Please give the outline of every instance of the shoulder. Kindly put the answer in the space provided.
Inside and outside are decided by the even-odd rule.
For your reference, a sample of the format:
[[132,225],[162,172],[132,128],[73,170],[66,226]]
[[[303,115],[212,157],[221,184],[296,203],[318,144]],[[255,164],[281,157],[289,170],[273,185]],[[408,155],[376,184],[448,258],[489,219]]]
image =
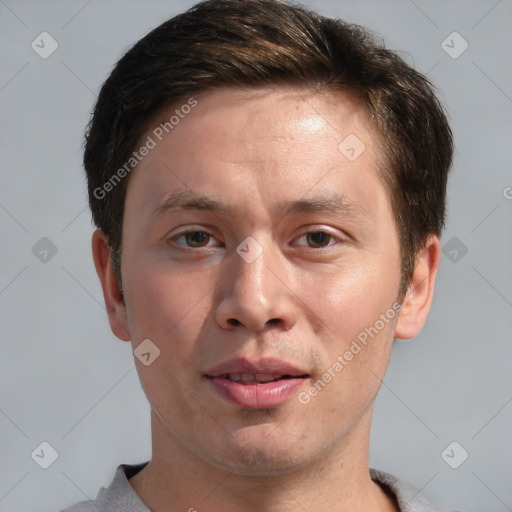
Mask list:
[[450,509],[437,507],[431,504],[419,490],[413,486],[388,473],[370,468],[370,475],[373,481],[379,484],[387,492],[393,495],[398,503],[401,512],[450,512]]
[[118,466],[113,479],[108,487],[101,487],[95,500],[88,500],[79,502],[59,512],[121,512],[125,511],[136,512],[150,512],[145,506],[129,483],[129,479],[146,466],[148,462],[134,465],[122,464]]
[[91,500],[86,500],[88,501],[83,501],[75,504],[68,508],[62,510],[59,512],[101,512],[102,509],[100,509],[95,501]]

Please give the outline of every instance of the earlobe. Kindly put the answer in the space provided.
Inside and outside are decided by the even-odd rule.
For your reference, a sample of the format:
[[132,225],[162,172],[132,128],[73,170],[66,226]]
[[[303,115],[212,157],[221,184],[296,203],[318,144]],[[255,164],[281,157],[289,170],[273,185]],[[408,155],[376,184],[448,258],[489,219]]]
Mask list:
[[111,250],[108,244],[108,239],[101,229],[94,230],[92,238],[92,252],[95,268],[102,287],[105,304],[111,329],[115,336],[124,341],[130,341],[131,338],[129,330],[127,314],[123,294],[111,261]]
[[432,235],[428,237],[424,247],[417,253],[415,269],[410,281],[409,288],[403,300],[402,307],[395,330],[395,338],[404,339],[409,339],[414,337],[420,332],[424,325],[430,309],[433,297],[435,281],[440,261],[441,247],[439,237]]

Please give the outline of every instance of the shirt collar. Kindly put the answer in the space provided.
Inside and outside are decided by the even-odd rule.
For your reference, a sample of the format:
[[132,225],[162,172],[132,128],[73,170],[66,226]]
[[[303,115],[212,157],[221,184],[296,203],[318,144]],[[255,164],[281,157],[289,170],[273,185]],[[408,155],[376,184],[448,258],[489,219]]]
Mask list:
[[[149,461],[134,465],[124,464],[118,465],[113,481],[107,488],[103,487],[99,490],[96,500],[97,504],[102,506],[101,510],[110,510],[114,511],[121,510],[125,512],[150,512],[129,483],[129,479],[146,467]],[[436,512],[423,495],[414,487],[385,472],[370,468],[370,475],[373,481],[377,483],[387,492],[396,498],[401,512]]]

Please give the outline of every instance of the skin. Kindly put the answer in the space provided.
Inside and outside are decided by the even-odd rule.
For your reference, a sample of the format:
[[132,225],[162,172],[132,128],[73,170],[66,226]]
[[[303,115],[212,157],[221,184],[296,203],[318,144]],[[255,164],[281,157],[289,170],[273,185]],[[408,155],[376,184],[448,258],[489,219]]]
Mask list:
[[[196,96],[199,105],[146,156],[129,178],[124,217],[121,266],[123,297],[112,266],[106,236],[97,229],[92,242],[95,265],[102,285],[111,328],[120,340],[131,341],[133,350],[148,337],[160,349],[160,356],[147,367],[135,358],[138,374],[152,409],[153,456],[148,466],[129,482],[152,512],[183,510],[283,512],[302,508],[317,512],[337,510],[368,511],[396,511],[396,504],[368,475],[368,450],[373,403],[388,362],[394,338],[410,339],[420,332],[430,308],[440,256],[439,239],[432,235],[418,255],[416,268],[400,312],[306,405],[294,396],[274,409],[248,409],[233,405],[218,394],[204,375],[212,367],[239,355],[252,359],[274,357],[291,363],[310,374],[300,391],[306,390],[319,379],[365,328],[373,325],[397,300],[400,278],[399,242],[387,191],[378,175],[378,138],[365,111],[347,95],[277,87],[272,89],[221,89]],[[218,200],[233,209],[231,213],[176,209],[155,212],[171,192],[184,191]],[[353,207],[339,211],[307,211],[287,213],[275,209],[281,203],[331,196],[334,190]],[[367,147],[355,161],[349,161],[337,147],[350,134],[355,134]],[[235,250],[250,235],[263,248],[260,257],[248,264]]]

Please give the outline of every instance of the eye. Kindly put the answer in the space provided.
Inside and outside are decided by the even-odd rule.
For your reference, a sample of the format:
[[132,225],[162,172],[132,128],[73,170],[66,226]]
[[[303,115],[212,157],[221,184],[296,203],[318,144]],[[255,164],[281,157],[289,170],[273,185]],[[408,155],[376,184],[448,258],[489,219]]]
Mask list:
[[[177,242],[177,244],[183,246],[193,248],[208,247],[210,241],[214,239],[212,235],[206,232],[202,231],[187,231],[174,236],[170,239]],[[179,240],[183,240],[184,243],[180,243]]]
[[[318,248],[327,247],[335,244],[337,240],[333,235],[325,231],[318,230],[320,231],[312,231],[304,234],[298,239],[306,239],[306,243],[309,247],[314,248]],[[302,243],[298,245],[303,245]],[[329,242],[335,242],[333,243]]]

